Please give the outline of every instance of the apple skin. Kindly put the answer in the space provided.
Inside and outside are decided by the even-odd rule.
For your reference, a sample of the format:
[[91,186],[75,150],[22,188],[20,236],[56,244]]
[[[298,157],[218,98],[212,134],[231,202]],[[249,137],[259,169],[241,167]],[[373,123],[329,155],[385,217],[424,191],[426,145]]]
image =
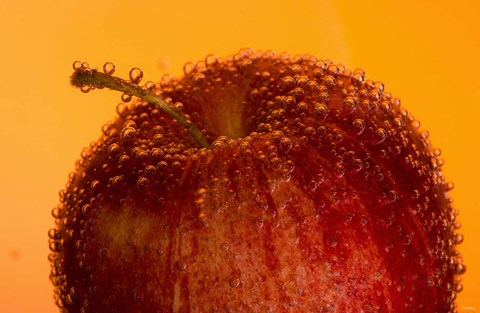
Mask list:
[[53,282],[56,302],[64,312],[455,312],[455,295],[462,289],[458,278],[466,269],[455,247],[463,238],[455,232],[459,226],[448,190],[452,187],[442,176],[440,152],[431,146],[427,133],[419,130],[418,123],[380,83],[365,79],[362,70],[351,71],[333,62],[318,60],[312,56],[291,56],[245,49],[223,60],[211,55],[203,62],[186,64],[183,78],[163,77],[155,91],[190,116],[212,143],[212,149],[200,149],[187,130],[150,104],[140,100],[117,106],[118,116],[102,128],[102,137],[85,149],[60,197],[60,204],[52,211],[56,226],[49,231]]

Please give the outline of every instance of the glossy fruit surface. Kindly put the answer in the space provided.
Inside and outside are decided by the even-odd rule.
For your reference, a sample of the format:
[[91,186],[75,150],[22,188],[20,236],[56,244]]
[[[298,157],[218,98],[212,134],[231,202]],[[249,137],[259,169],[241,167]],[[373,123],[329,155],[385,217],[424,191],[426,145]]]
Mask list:
[[[463,238],[456,232],[455,211],[447,194],[452,185],[446,182],[441,172],[440,150],[431,147],[427,132],[419,130],[417,121],[385,90],[383,83],[366,80],[363,70],[351,71],[339,64],[309,56],[296,56],[244,50],[223,59],[210,55],[203,62],[186,64],[183,78],[164,77],[158,85],[146,84],[146,92],[158,94],[199,128],[211,144],[211,149],[200,148],[186,128],[149,103],[139,100],[117,106],[118,117],[103,127],[100,139],[84,150],[53,214],[56,219],[56,227],[50,231],[52,274],[57,304],[68,312],[453,312],[456,292],[462,289],[456,277],[464,271],[461,258],[454,248]],[[133,71],[132,83],[140,83],[138,71]],[[75,71],[96,71],[84,66]]]

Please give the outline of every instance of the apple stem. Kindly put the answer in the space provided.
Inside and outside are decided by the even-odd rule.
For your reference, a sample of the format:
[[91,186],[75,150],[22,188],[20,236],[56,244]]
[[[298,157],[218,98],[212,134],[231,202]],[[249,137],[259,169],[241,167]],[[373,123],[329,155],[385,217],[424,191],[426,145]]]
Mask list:
[[203,133],[199,130],[197,126],[178,109],[174,108],[161,97],[154,94],[148,90],[141,87],[136,83],[119,78],[111,75],[111,73],[105,73],[101,72],[96,69],[89,68],[87,64],[76,61],[74,64],[74,72],[71,77],[71,84],[85,92],[95,88],[108,88],[112,90],[116,90],[122,92],[127,95],[135,96],[144,100],[166,113],[177,121],[188,130],[200,147],[210,149],[210,145]]

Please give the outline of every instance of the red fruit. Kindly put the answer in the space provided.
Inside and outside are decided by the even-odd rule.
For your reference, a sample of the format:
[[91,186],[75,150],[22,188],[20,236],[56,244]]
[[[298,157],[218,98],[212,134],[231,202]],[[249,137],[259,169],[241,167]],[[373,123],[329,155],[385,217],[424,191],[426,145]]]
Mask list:
[[[343,66],[309,56],[296,56],[244,50],[223,60],[209,55],[205,61],[185,66],[185,76],[179,79],[166,77],[152,89],[140,92],[138,86],[141,71],[133,70],[130,84],[77,63],[72,82],[85,90],[105,86],[123,91],[145,98],[117,106],[118,117],[103,127],[103,135],[85,151],[61,196],[59,206],[53,210],[56,226],[50,232],[52,276],[57,304],[66,312],[429,312],[454,312],[456,292],[462,289],[458,277],[465,270],[455,245],[462,241],[455,222],[456,212],[448,195],[451,184],[446,183],[441,171],[440,151],[431,147],[427,132],[419,131],[417,122],[384,88],[382,83],[365,80],[363,70],[350,71]],[[177,121],[158,108],[163,105]]]

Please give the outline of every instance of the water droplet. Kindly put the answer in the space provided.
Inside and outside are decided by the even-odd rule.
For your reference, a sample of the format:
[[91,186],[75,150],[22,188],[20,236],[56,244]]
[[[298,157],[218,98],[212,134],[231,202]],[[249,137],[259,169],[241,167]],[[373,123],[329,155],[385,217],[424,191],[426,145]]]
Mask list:
[[106,62],[103,66],[103,72],[108,75],[112,75],[115,71],[115,65],[111,62]]
[[129,77],[131,82],[135,84],[139,84],[143,77],[143,71],[139,68],[132,68],[129,73]]

